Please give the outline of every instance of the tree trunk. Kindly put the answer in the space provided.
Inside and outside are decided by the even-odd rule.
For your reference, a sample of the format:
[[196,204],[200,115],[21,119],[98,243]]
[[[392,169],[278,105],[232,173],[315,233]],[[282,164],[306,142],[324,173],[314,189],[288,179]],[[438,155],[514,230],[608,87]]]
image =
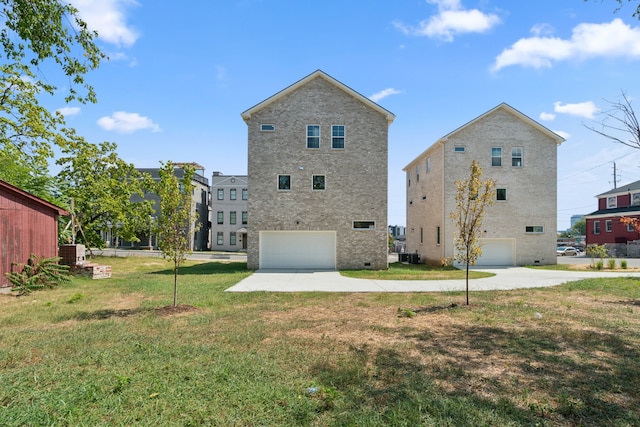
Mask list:
[[177,307],[177,280],[178,266],[176,265],[174,265],[174,283],[173,302],[173,306],[176,307]]

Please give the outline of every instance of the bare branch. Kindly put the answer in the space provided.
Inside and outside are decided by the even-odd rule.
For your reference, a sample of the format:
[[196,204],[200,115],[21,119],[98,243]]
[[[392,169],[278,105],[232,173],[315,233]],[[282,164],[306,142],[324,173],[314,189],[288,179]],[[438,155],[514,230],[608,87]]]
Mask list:
[[[640,149],[640,123],[635,113],[631,104],[631,100],[624,91],[621,91],[621,100],[617,101],[607,101],[610,105],[609,110],[600,113],[603,117],[599,124],[589,125],[583,124],[586,128],[616,143],[619,143],[635,149]],[[628,140],[623,139],[623,134],[627,134]]]

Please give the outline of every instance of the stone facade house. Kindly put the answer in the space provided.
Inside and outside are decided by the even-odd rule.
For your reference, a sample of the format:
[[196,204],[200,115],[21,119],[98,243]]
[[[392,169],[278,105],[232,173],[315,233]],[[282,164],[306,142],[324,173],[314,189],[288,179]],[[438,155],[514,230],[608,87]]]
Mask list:
[[[606,246],[609,255],[614,257],[623,256],[640,256],[638,242],[640,235],[631,224],[627,225],[620,221],[621,217],[640,218],[640,181],[636,181],[629,184],[620,186],[596,196],[598,201],[598,209],[585,216],[586,222],[586,241],[587,245],[597,244]],[[631,246],[629,242],[635,242]]]
[[248,201],[248,265],[249,269],[268,268],[387,269],[387,202],[388,128],[395,115],[323,72],[318,70],[242,113],[248,128],[248,186],[251,190]]
[[444,259],[452,259],[455,253],[454,234],[457,230],[449,215],[456,209],[456,190],[455,181],[469,179],[471,161],[478,161],[483,171],[482,180],[491,179],[496,180],[495,203],[487,208],[483,222],[481,242],[483,253],[476,265],[556,264],[557,210],[557,148],[565,139],[503,102],[502,103],[438,140],[405,167],[407,202],[406,253],[418,254],[422,262],[438,264]]
[[247,249],[247,232],[248,212],[247,207],[248,193],[247,176],[235,175],[227,176],[215,171],[212,176],[211,187],[211,250],[238,252]]

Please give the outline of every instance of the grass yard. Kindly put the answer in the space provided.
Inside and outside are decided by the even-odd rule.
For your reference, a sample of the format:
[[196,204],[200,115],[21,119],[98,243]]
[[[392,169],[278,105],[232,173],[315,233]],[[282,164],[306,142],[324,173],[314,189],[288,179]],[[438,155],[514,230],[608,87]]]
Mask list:
[[68,286],[19,298],[0,294],[0,426],[199,425],[234,426],[525,426],[640,426],[640,280],[628,278],[586,280],[552,288],[471,293],[471,306],[464,306],[464,293],[381,294],[277,293],[228,293],[222,292],[249,274],[244,263],[190,263],[180,271],[178,295],[179,310],[165,308],[172,302],[172,276],[169,263],[157,258],[106,258],[99,261],[113,266],[113,278],[106,280],[75,279]]

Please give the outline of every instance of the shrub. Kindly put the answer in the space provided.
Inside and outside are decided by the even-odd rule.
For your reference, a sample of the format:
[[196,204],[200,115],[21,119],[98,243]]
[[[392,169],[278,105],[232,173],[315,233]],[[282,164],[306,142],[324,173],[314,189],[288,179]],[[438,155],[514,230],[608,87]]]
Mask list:
[[593,264],[594,268],[597,270],[602,270],[604,268],[604,264],[603,260],[599,260]]
[[607,263],[607,267],[612,270],[616,268],[616,260],[614,259],[609,259]]
[[626,269],[628,268],[627,263],[627,261],[625,260],[620,260],[620,266],[622,269]]
[[68,266],[58,264],[59,258],[55,257],[49,258],[39,257],[32,253],[26,264],[18,263],[18,271],[14,271],[6,274],[7,277],[12,286],[12,289],[18,292],[18,295],[24,295],[29,293],[33,290],[39,289],[52,288],[70,281]]

